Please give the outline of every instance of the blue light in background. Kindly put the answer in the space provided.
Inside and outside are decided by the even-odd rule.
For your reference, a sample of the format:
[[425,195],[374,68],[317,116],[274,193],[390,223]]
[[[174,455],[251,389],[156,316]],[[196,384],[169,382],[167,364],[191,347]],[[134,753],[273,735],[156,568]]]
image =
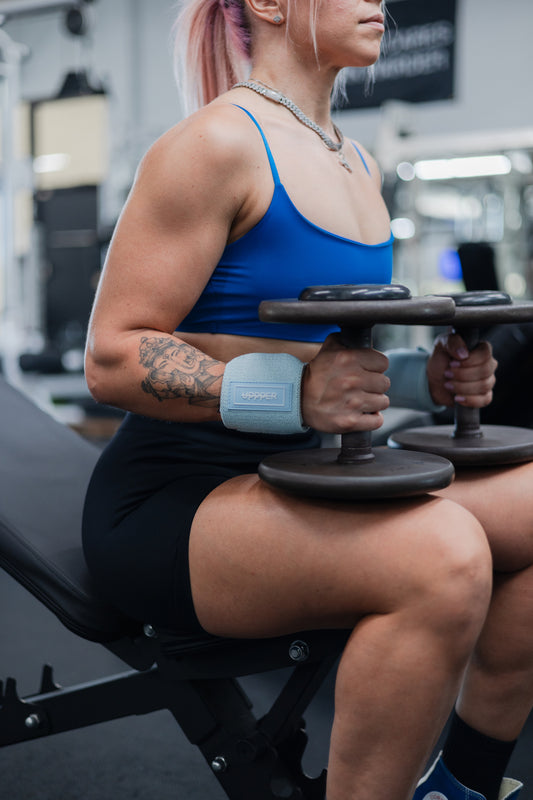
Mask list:
[[457,251],[450,248],[442,251],[439,257],[438,264],[439,273],[443,279],[453,281],[458,281],[462,280],[462,268],[460,259]]

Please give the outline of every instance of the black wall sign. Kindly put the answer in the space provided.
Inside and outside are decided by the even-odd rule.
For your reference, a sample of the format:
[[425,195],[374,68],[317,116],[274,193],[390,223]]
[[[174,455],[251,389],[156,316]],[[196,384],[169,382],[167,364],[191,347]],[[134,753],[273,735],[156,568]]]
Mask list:
[[414,102],[424,102],[452,98],[454,93],[454,67],[456,24],[456,0],[397,0],[388,4],[389,17],[380,59],[375,66],[375,83],[369,94],[365,90],[367,71],[363,69],[350,69],[347,86],[348,108],[360,108],[377,107],[387,100],[392,99]]

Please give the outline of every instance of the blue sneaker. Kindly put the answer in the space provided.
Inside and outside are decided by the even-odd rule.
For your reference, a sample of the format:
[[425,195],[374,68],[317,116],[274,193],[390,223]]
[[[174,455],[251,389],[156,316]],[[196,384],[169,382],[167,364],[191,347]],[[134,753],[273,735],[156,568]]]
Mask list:
[[[456,780],[443,763],[440,754],[434,764],[419,782],[412,800],[485,800],[484,796],[479,793],[469,789]],[[523,785],[521,782],[508,778],[504,778],[500,787],[499,800],[516,800]]]

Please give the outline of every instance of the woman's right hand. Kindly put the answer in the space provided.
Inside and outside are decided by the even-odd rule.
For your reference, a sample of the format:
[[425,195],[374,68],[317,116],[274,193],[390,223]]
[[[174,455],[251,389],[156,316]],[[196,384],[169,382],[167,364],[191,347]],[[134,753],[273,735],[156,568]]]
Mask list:
[[339,334],[332,334],[325,341],[319,352],[307,365],[302,382],[302,415],[305,424],[319,431],[330,433],[343,433],[360,430],[376,430],[383,424],[383,417],[381,412],[389,406],[389,399],[386,394],[390,386],[390,380],[384,373],[388,367],[388,359],[384,354],[372,349],[348,349],[340,341]]

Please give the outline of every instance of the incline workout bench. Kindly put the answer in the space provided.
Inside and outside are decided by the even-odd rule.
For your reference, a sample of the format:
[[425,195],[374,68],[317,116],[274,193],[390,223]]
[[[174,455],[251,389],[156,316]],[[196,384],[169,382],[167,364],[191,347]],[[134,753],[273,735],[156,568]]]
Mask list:
[[[20,698],[13,677],[0,684],[0,743],[1,747],[132,715],[168,708],[191,743],[198,747],[229,798],[237,800],[271,800],[275,798],[325,800],[325,770],[318,778],[307,778],[300,764],[307,740],[302,714],[336,661],[350,632],[346,631],[305,632],[266,640],[234,640],[155,630],[148,620],[139,625],[99,600],[87,572],[81,548],[81,515],[86,486],[100,450],[56,421],[0,377],[0,565],[58,617],[72,633],[106,648],[122,660],[127,668],[123,673],[69,688],[56,687],[50,667],[44,667],[39,694]],[[259,720],[236,678],[292,666],[290,675],[268,712]]]

